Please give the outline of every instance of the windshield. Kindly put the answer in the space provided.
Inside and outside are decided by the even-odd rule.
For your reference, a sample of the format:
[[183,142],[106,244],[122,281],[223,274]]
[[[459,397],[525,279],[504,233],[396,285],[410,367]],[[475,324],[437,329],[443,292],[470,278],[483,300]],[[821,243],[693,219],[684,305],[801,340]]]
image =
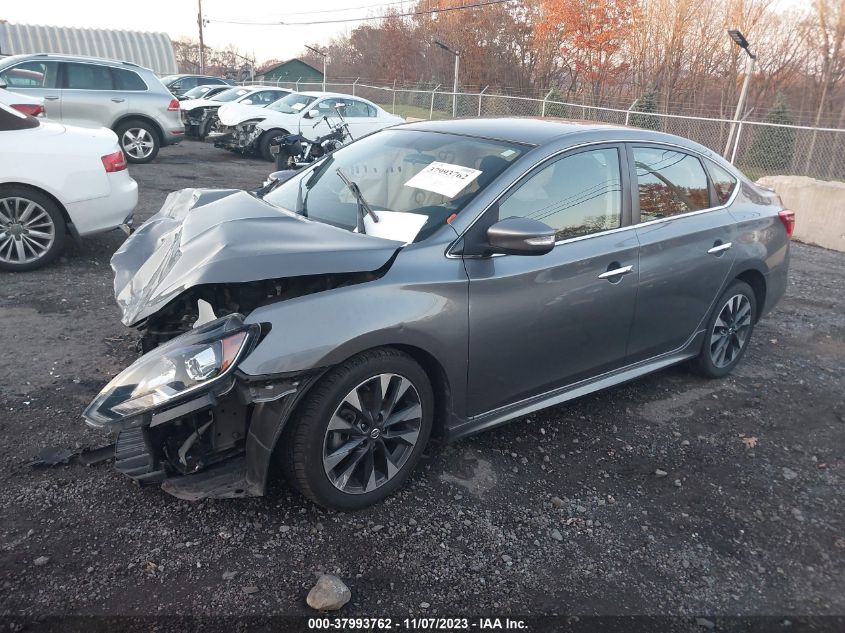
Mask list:
[[228,102],[233,101],[250,93],[250,90],[243,88],[230,88],[219,93],[210,98],[211,101]]
[[214,86],[206,85],[198,86],[187,91],[184,95],[185,97],[194,98],[200,98],[208,92],[216,88]]
[[270,104],[267,109],[286,114],[293,114],[301,112],[304,108],[315,100],[315,97],[300,94],[292,93]]
[[362,139],[338,150],[312,169],[308,169],[280,185],[263,198],[267,203],[298,213],[311,219],[354,231],[363,215],[358,198],[344,180],[343,175],[357,185],[363,197],[380,219],[375,225],[367,216],[363,218],[367,233],[406,242],[422,241],[448,222],[528,148],[514,143],[431,132],[408,130],[385,130]]

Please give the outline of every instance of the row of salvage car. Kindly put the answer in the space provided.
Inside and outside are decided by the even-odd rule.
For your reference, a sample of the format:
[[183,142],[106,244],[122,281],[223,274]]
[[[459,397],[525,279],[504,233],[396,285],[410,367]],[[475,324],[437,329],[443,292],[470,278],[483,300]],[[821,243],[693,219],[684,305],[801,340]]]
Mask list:
[[341,143],[356,139],[378,130],[404,122],[401,117],[388,113],[378,105],[359,97],[329,92],[309,91],[300,93],[269,86],[241,86],[222,91],[211,97],[184,101],[180,105],[187,135],[209,140],[217,147],[245,154],[255,154],[267,160],[273,160],[272,146],[280,144],[285,137],[292,135],[302,136],[301,141],[311,141],[341,127],[344,131],[345,137]]

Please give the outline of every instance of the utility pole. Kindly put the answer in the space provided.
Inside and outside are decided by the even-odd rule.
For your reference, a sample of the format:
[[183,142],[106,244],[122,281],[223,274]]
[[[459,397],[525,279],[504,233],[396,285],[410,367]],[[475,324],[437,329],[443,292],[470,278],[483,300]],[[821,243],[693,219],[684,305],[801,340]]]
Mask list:
[[322,91],[325,92],[326,90],[326,69],[327,51],[321,51],[317,49],[307,45],[305,45],[305,48],[321,56],[323,61],[323,70]]
[[197,20],[199,31],[199,70],[200,74],[205,74],[204,61],[204,46],[203,23],[202,0],[198,0],[198,15]]

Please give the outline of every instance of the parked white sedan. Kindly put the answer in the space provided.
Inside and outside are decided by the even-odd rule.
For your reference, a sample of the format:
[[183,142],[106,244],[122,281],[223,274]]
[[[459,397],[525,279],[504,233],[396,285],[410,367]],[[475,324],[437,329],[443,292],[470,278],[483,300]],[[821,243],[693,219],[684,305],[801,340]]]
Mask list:
[[323,122],[324,118],[331,122],[337,121],[339,111],[348,125],[353,140],[378,130],[405,122],[402,118],[389,113],[377,105],[360,97],[328,92],[301,92],[288,95],[264,108],[257,108],[247,105],[234,103],[225,105],[218,110],[219,123],[216,130],[207,137],[217,146],[240,152],[255,152],[267,160],[273,160],[269,147],[287,134],[298,133],[311,141],[330,129]]
[[180,102],[182,121],[185,126],[186,135],[203,138],[217,126],[217,112],[220,107],[230,103],[240,103],[253,106],[258,108],[267,106],[292,92],[290,90],[269,86],[255,85],[253,86],[240,86],[232,87],[207,98],[196,98]]
[[68,126],[26,115],[4,104],[0,104],[0,271],[28,271],[52,262],[61,252],[67,235],[77,238],[130,224],[138,199],[136,182],[129,176],[126,161],[114,132],[105,128],[94,129]]

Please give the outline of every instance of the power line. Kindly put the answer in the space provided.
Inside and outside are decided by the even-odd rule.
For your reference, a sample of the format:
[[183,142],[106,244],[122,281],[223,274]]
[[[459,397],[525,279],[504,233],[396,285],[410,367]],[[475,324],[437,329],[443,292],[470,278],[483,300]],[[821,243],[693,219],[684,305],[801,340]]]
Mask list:
[[295,22],[286,22],[282,21],[272,22],[254,22],[231,20],[213,19],[209,19],[210,22],[241,25],[270,26],[300,26],[356,22],[376,20],[397,17],[406,17],[449,12],[502,4],[514,1],[512,0],[488,0],[483,2],[478,2],[466,5],[460,6],[392,14],[388,15],[341,19]]

